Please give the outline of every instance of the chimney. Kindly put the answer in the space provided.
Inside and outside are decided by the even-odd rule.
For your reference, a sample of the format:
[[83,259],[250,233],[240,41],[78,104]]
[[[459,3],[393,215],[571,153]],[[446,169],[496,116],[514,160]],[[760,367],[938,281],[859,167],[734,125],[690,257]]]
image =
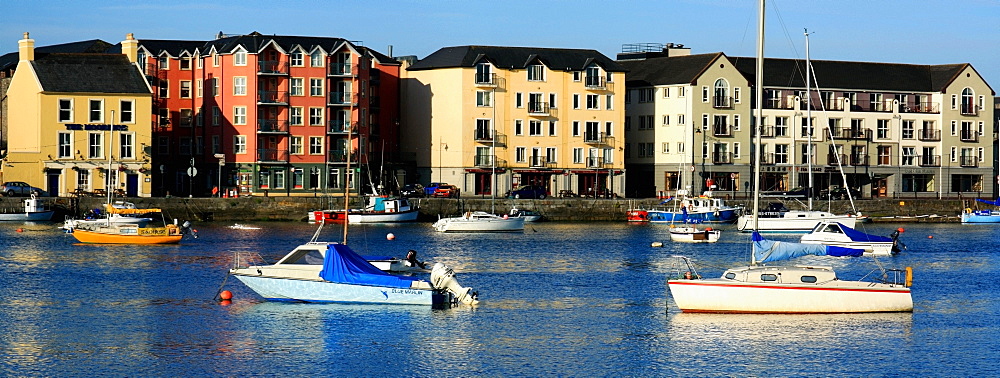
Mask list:
[[125,40],[121,42],[122,49],[122,53],[126,55],[130,63],[136,63],[138,54],[138,41],[134,37],[133,33],[128,33]]
[[29,33],[25,32],[23,35],[23,39],[18,41],[19,55],[19,61],[34,61],[34,40],[29,38]]

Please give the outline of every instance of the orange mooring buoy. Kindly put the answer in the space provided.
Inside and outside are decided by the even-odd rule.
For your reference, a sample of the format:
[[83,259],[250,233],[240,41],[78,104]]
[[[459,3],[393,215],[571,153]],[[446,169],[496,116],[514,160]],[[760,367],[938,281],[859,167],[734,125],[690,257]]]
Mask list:
[[933,235],[928,235],[928,239],[933,239]]
[[386,236],[387,240],[389,240],[391,241],[395,239],[395,235],[392,233],[388,233]]
[[233,296],[232,292],[228,291],[229,290],[225,290],[221,292],[220,291],[219,298],[223,300],[231,300]]
[[20,232],[19,233],[24,231],[23,228],[18,228],[17,227],[16,232]]

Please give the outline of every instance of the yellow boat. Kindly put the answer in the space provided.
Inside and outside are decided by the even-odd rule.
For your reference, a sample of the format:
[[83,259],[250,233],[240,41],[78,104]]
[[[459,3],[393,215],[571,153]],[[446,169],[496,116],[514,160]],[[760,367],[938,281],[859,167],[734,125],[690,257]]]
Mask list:
[[134,224],[122,224],[118,225],[89,227],[85,229],[79,228],[72,230],[72,235],[79,241],[83,243],[110,244],[174,244],[179,243],[183,236],[183,232],[179,226],[169,224],[164,227],[143,227],[141,228]]

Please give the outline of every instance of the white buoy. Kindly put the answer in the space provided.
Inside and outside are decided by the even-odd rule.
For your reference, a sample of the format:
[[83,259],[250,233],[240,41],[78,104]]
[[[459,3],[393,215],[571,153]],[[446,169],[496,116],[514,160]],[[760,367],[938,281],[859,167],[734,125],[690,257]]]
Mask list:
[[390,241],[395,239],[395,235],[392,233],[388,233],[386,237],[388,241],[389,239]]
[[653,247],[663,247],[663,243],[661,242],[652,242],[651,245]]

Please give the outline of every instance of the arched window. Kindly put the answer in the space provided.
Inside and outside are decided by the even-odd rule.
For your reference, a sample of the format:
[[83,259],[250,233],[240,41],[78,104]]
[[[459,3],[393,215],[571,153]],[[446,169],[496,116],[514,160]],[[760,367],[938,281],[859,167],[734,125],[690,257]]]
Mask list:
[[714,89],[714,99],[713,103],[716,108],[727,108],[731,106],[731,100],[729,96],[729,87],[727,81],[721,78],[715,82]]
[[974,91],[970,88],[966,88],[962,90],[961,103],[961,110],[962,114],[975,114],[976,112],[974,97]]

